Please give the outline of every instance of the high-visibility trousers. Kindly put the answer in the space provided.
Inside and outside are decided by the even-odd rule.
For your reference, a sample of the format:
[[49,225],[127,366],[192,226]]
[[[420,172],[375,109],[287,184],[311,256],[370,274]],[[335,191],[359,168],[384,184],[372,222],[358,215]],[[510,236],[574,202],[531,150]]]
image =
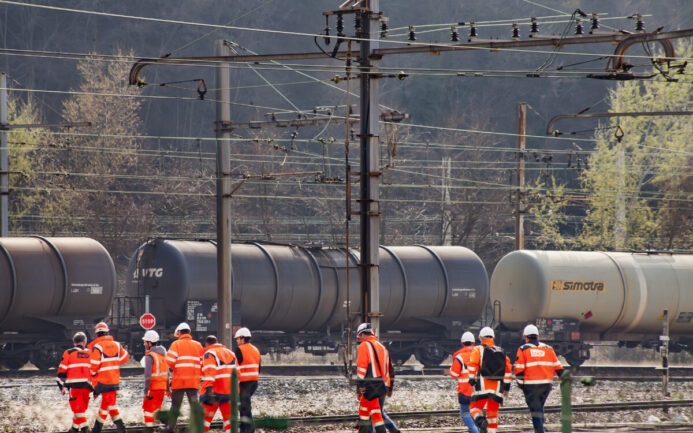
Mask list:
[[102,399],[98,414],[95,420],[103,424],[107,419],[109,415],[114,422],[121,419],[120,413],[117,404],[117,391],[109,391],[101,394]]
[[155,420],[156,412],[160,410],[161,408],[166,391],[164,390],[150,390],[147,396],[144,397],[142,406],[144,417],[144,422],[146,427],[155,427]]
[[211,423],[218,409],[221,413],[223,421],[223,427],[224,431],[230,431],[231,427],[230,422],[230,417],[231,407],[230,402],[226,401],[227,402],[222,402],[204,403],[203,406],[205,412],[204,419],[204,430],[205,432],[209,431]]
[[474,419],[482,415],[483,408],[486,408],[486,419],[488,423],[488,433],[496,433],[498,426],[498,415],[500,403],[492,399],[488,398],[484,398],[472,403],[472,404],[476,403],[473,409],[470,409],[471,414]]
[[380,426],[384,426],[384,421],[381,410],[379,399],[375,398],[369,401],[362,396],[361,395],[359,403],[359,425],[369,425],[371,422],[375,429]]
[[91,390],[86,388],[71,388],[69,394],[70,397],[69,401],[70,407],[73,413],[73,422],[72,427],[77,430],[79,430],[84,427],[88,427],[86,413],[89,403]]

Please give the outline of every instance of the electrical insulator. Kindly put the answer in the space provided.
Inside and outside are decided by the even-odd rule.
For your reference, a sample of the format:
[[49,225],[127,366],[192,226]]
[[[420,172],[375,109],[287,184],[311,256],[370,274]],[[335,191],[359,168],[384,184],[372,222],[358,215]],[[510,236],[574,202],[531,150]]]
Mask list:
[[380,37],[383,38],[387,38],[389,18],[385,17],[381,17],[381,28]]
[[409,35],[408,40],[411,41],[415,41],[416,39],[415,30],[415,26],[411,25],[409,25]]
[[326,22],[324,30],[324,35],[325,33],[324,39],[324,43],[327,45],[331,44],[330,43],[330,38],[329,36],[330,34],[329,19],[326,15]]
[[592,33],[598,30],[599,28],[599,18],[597,13],[593,13],[592,12],[590,33]]
[[635,14],[636,22],[636,32],[643,32],[645,31],[644,22],[642,19],[642,15],[640,14]]
[[478,37],[478,33],[477,28],[475,22],[470,22],[470,32],[469,39],[470,41],[477,37]]
[[339,37],[343,37],[346,35],[343,33],[344,29],[344,23],[342,14],[338,14],[337,21],[337,27],[336,25],[337,31],[337,36]]
[[459,42],[459,35],[456,26],[451,26],[451,41],[454,42]]
[[517,23],[513,23],[512,26],[512,37],[513,39],[517,39],[520,37],[519,28],[518,24]]
[[584,33],[584,27],[581,19],[576,19],[575,35],[583,35]]
[[530,32],[533,34],[535,34],[539,32],[538,23],[536,17],[531,17],[531,28]]

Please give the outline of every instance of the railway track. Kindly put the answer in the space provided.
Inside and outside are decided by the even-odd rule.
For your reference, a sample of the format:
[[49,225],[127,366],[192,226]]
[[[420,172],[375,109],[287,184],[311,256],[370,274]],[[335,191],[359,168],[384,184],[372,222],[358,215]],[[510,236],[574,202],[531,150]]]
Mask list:
[[[626,381],[633,380],[660,381],[663,373],[661,368],[650,366],[611,366],[584,366],[573,370],[573,376],[577,378],[589,376],[602,380],[617,380]],[[273,376],[338,376],[343,375],[344,369],[341,365],[270,365],[262,367],[262,375]],[[434,376],[447,375],[449,365],[442,365],[438,367],[403,366],[396,367],[396,373],[398,377]],[[51,376],[56,374],[55,370],[46,371],[26,369],[13,371],[5,370],[0,371],[0,378],[29,378],[43,376]],[[684,381],[693,379],[693,367],[669,367],[669,381]],[[142,368],[121,368],[121,378],[142,377]]]
[[[690,407],[693,403],[693,399],[685,400],[665,400],[578,404],[572,406],[572,412],[611,412],[653,409],[666,409],[678,407]],[[332,425],[346,424],[353,425],[358,421],[358,416],[354,414],[334,415],[279,418],[270,419],[264,421],[276,425],[283,424],[291,426]],[[405,412],[387,412],[390,417],[397,420],[410,419],[432,419],[438,417],[459,417],[459,409],[449,410],[415,411]],[[527,413],[527,406],[500,407],[500,414]],[[691,428],[693,424],[678,424],[670,423],[651,427],[660,427],[654,431],[662,431],[662,427],[668,427],[667,431],[671,430]],[[128,426],[128,433],[142,433],[145,426],[137,425]],[[545,413],[556,413],[561,411],[561,406],[545,406]],[[602,424],[597,426],[585,424],[583,427],[594,430],[603,430],[609,426]],[[503,425],[501,431],[518,431],[519,426]],[[219,421],[214,421],[211,429],[221,429],[223,424]],[[639,430],[647,430],[647,425],[631,423],[637,425]],[[116,429],[104,429],[102,433],[115,433]],[[627,423],[609,424],[621,428]],[[179,430],[185,430],[186,426],[182,424],[178,426]],[[580,430],[581,423],[574,426],[574,430]],[[257,421],[262,425],[263,419]],[[406,427],[403,431],[407,431]],[[444,427],[441,431],[445,431]],[[458,427],[455,431],[459,431]]]

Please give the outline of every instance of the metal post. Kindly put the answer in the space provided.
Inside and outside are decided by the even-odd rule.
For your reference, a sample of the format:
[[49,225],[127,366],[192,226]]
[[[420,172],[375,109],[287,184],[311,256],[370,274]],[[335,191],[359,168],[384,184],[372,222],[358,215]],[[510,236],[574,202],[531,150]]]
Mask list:
[[9,168],[8,145],[7,135],[8,115],[8,106],[7,77],[5,73],[0,73],[0,237],[7,237],[9,234],[8,226],[9,227]]
[[452,212],[450,208],[451,204],[450,190],[451,180],[451,157],[442,157],[442,184],[441,188],[442,192],[441,203],[441,245],[448,246],[452,245]]
[[380,215],[379,186],[381,173],[379,169],[379,114],[377,66],[379,59],[372,55],[373,50],[378,49],[379,42],[367,40],[371,38],[377,39],[379,35],[377,18],[373,18],[379,11],[379,0],[369,0],[369,11],[361,13],[362,30],[359,37],[366,39],[360,42],[360,160],[360,220],[362,313],[364,321],[370,321],[377,335],[379,335],[380,308],[379,303],[379,261]]
[[669,327],[668,310],[664,310],[662,318],[663,322],[663,330],[662,335],[660,339],[662,343],[660,348],[660,352],[662,360],[662,370],[663,374],[662,379],[662,390],[664,398],[669,396],[668,388],[669,376],[669,365],[668,361],[669,341]]
[[[230,156],[231,152],[230,131],[222,129],[222,121],[231,121],[230,94],[230,70],[227,63],[221,63],[216,70],[216,101],[217,173],[217,295],[218,317],[217,337],[220,342],[229,348],[232,348],[232,302],[233,298],[231,272],[231,181],[230,175],[231,167]],[[214,46],[216,56],[230,56],[230,50],[223,40],[216,40]]]
[[518,186],[516,204],[516,239],[515,246],[516,250],[524,249],[525,245],[524,217],[525,211],[525,155],[526,133],[526,111],[527,105],[524,101],[517,104],[517,141],[518,153],[517,166]]
[[560,380],[561,400],[561,433],[572,433],[572,406],[571,397],[572,375],[570,370],[564,370],[564,372],[561,376]]

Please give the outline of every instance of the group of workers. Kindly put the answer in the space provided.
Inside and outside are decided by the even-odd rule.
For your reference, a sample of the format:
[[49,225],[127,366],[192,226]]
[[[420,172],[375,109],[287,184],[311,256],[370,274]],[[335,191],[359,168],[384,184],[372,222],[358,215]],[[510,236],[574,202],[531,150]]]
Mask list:
[[[259,350],[250,343],[251,333],[247,327],[240,328],[234,335],[237,345],[232,351],[217,341],[216,337],[211,335],[206,338],[204,347],[192,338],[190,325],[181,322],[174,331],[176,339],[167,350],[159,344],[159,334],[153,330],[146,331],[142,339],[146,351],[142,363],[144,370],[144,394],[142,406],[146,433],[151,433],[155,426],[156,413],[161,409],[164,397],[168,395],[171,400],[166,429],[168,433],[174,432],[183,399],[186,395],[191,407],[199,401],[204,409],[204,432],[208,431],[218,409],[222,413],[224,431],[231,430],[231,378],[235,369],[238,375],[239,413],[239,429],[241,433],[250,433],[254,431],[252,415],[251,398],[258,386],[261,358]],[[117,403],[117,394],[120,382],[120,365],[130,360],[128,352],[109,335],[109,326],[101,321],[95,328],[96,339],[87,345],[87,335],[80,331],[73,336],[74,347],[65,351],[58,369],[58,384],[63,392],[69,391],[69,401],[73,414],[73,422],[69,433],[89,433],[86,413],[92,392],[95,400],[101,394],[101,404],[91,433],[100,433],[109,415],[120,433],[126,433],[126,428],[120,415]]]
[[[495,331],[489,327],[483,327],[479,333],[480,345],[475,345],[474,334],[466,331],[461,338],[462,348],[455,352],[449,374],[457,380],[457,391],[461,417],[470,433],[496,433],[498,426],[498,411],[509,391],[513,374],[518,386],[522,390],[530,412],[535,433],[544,433],[544,405],[551,390],[554,374],[560,378],[563,369],[553,349],[540,341],[537,326],[529,324],[524,328],[523,335],[525,342],[518,350],[514,367],[503,350],[494,343]],[[370,324],[364,323],[357,328],[358,347],[357,368],[359,403],[359,433],[369,433],[372,425],[377,433],[395,433],[399,431],[382,410],[385,395],[391,395],[394,382],[394,373],[387,349],[377,339]]]

